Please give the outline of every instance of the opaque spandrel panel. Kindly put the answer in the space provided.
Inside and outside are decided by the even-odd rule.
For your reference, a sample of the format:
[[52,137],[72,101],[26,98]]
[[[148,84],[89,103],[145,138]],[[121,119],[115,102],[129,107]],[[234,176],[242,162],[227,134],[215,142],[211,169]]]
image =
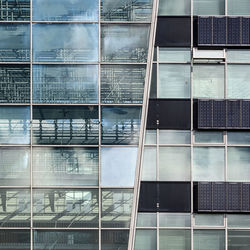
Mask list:
[[97,148],[52,148],[54,147],[46,148],[40,147],[35,147],[32,152],[33,154],[33,185],[36,186],[65,186],[98,185],[98,164],[99,154]]
[[33,24],[33,61],[42,62],[94,62],[98,61],[98,24],[75,24],[57,24],[53,24]]
[[98,0],[90,0],[92,1],[84,0],[70,0],[72,1],[64,0],[33,0],[32,6],[33,8],[33,20],[38,21],[98,21]]
[[128,249],[129,234],[129,230],[102,230],[101,235],[101,249],[104,250],[124,250]]
[[87,144],[98,144],[99,125],[98,118],[98,108],[95,106],[34,106],[33,109],[33,143],[36,144],[68,145]]
[[1,23],[0,26],[0,31],[1,35],[0,40],[0,61],[9,62],[17,62],[21,61],[26,62],[30,60],[30,26],[29,24],[11,23]]
[[85,249],[92,250],[98,250],[99,239],[99,235],[98,230],[80,230],[82,231],[76,230],[72,231],[68,230],[67,231],[45,230],[34,230],[33,233],[33,249],[36,250],[52,250],[50,249],[59,250]]
[[98,189],[34,189],[33,192],[33,227],[57,227],[61,228],[66,227],[78,228],[87,227],[98,227],[98,218],[99,210],[98,206],[99,201],[98,194]]
[[148,48],[149,36],[149,25],[143,24],[111,24],[107,25],[102,25],[101,30],[101,46],[102,62],[145,62],[147,61]]
[[20,65],[1,65],[0,68],[0,102],[3,103],[28,103],[30,100],[30,67],[28,66]]
[[102,103],[119,103],[123,104],[136,103],[142,103],[143,101],[144,87],[146,68],[144,65],[101,65],[101,99]]
[[140,188],[140,192],[138,210],[140,212],[157,212],[157,208],[158,196],[157,182],[141,182]]
[[97,103],[98,95],[98,69],[97,65],[33,65],[33,103]]
[[102,0],[101,3],[101,20],[106,21],[151,21],[152,11],[152,0]]

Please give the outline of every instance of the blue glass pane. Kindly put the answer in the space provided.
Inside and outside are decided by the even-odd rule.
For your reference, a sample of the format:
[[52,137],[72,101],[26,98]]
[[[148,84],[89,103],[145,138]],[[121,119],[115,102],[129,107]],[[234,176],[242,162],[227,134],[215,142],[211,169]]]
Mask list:
[[55,61],[60,62],[94,62],[98,61],[98,24],[33,24],[33,60],[43,62],[51,62]]
[[30,28],[29,24],[2,24],[4,23],[0,24],[0,34],[1,32],[0,41],[0,61],[12,62],[15,61],[29,61],[30,57]]
[[98,97],[98,67],[94,65],[33,65],[33,102],[36,103],[97,103]]
[[33,0],[33,20],[40,21],[98,21],[98,0],[70,0]]
[[30,231],[28,230],[1,230],[0,233],[0,249],[6,250],[7,249],[13,250],[18,248],[24,250],[30,250]]

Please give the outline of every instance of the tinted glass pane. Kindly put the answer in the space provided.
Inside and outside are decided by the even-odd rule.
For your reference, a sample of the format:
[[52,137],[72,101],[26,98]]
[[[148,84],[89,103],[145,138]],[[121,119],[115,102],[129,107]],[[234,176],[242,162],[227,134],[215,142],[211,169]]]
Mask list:
[[240,250],[249,249],[250,247],[250,231],[244,231],[242,230],[238,231],[228,230],[228,250]]
[[144,148],[143,161],[142,174],[141,179],[145,181],[152,181],[156,180],[156,156],[157,158],[156,151],[156,147],[146,147]]
[[101,19],[107,21],[151,21],[152,7],[152,0],[101,0]]
[[98,227],[98,189],[70,190],[61,189],[57,190],[41,190],[35,189],[37,190],[33,190],[33,226],[38,227]]
[[228,214],[227,217],[227,219],[228,227],[249,228],[250,226],[250,215],[241,214],[241,215],[232,214]]
[[102,61],[107,62],[146,62],[147,58],[148,45],[149,31],[149,25],[131,25],[123,24],[125,25],[120,25],[102,25],[101,35],[102,41],[102,51],[101,49],[102,57]]
[[184,213],[160,213],[159,216],[159,226],[162,227],[190,227],[191,225],[191,218],[190,214]]
[[245,49],[243,50],[227,50],[227,61],[230,62],[250,62],[250,50]]
[[225,11],[225,0],[208,0],[210,1],[204,0],[194,0],[193,4],[194,8],[194,15],[224,15]]
[[3,103],[28,103],[30,99],[30,68],[29,66],[9,65],[1,65],[0,68],[0,102]]
[[247,0],[236,0],[238,1],[232,0],[227,0],[228,10],[228,15],[250,15],[250,8],[249,1]]
[[97,103],[98,95],[98,67],[94,65],[33,65],[33,102],[36,103]]
[[195,215],[195,225],[202,226],[224,226],[224,215],[207,215],[209,214],[204,215],[198,214],[200,215]]
[[[29,227],[30,225],[30,192],[29,190],[21,189],[0,189],[0,226],[3,227]],[[0,240],[0,244],[1,246],[1,242]]]
[[13,250],[17,249],[28,250],[30,249],[30,231],[26,230],[1,230],[0,233],[0,249],[4,249],[2,250],[8,249]]
[[194,135],[195,137],[195,142],[198,143],[223,143],[223,132],[211,132],[213,131],[205,132],[195,131]]
[[145,74],[146,70],[145,66],[135,65],[103,65],[101,68],[101,101],[104,103],[142,103],[143,99],[144,88]]
[[248,132],[227,132],[227,137],[229,145],[230,144],[250,144],[250,133]]
[[194,147],[193,150],[193,180],[198,181],[224,181],[224,148],[218,147]]
[[156,213],[138,213],[137,218],[137,227],[156,227]]
[[141,107],[128,107],[117,106],[113,107],[102,107],[102,144],[138,144],[139,137],[140,123],[141,111]]
[[157,248],[157,241],[156,230],[136,230],[135,246],[134,249],[137,250],[156,250]]
[[1,106],[0,109],[0,143],[3,144],[29,144],[30,142],[30,111],[29,107],[25,107],[5,106]]
[[158,15],[162,16],[173,15],[190,15],[191,9],[190,10],[191,6],[190,0],[160,0],[159,3],[159,8]]
[[156,144],[156,130],[146,130],[145,140],[145,144]]
[[128,249],[129,231],[127,230],[103,230],[101,236],[101,249],[104,250],[126,250]]
[[33,108],[33,143],[36,144],[69,144],[73,145],[80,144],[98,144],[98,108],[93,106],[83,106],[79,107],[59,106],[61,107],[53,106],[37,106]]
[[58,250],[62,250],[62,249],[66,250],[79,249],[98,250],[98,241],[99,235],[97,230],[92,230],[84,231],[86,230],[77,231],[79,230],[69,231],[54,231],[48,230],[50,231],[38,230],[40,231],[35,230],[33,236],[33,249],[36,250],[52,250],[50,249]]
[[98,0],[90,0],[92,1],[84,0],[75,0],[71,1],[63,0],[33,0],[33,20],[46,21],[97,21],[98,17]]
[[29,24],[5,24],[1,23],[0,26],[0,31],[1,35],[0,40],[0,61],[10,62],[17,61],[29,61],[30,57],[30,28]]
[[190,131],[180,130],[159,130],[159,143],[162,144],[190,144],[191,142]]
[[132,204],[133,200],[133,190],[131,189],[103,189],[102,192],[102,227],[111,228],[115,227],[119,228],[124,227],[128,228],[130,224]]
[[94,62],[98,60],[98,24],[33,24],[33,60],[42,62],[46,61],[51,62],[55,61],[60,62]]
[[33,151],[33,185],[40,186],[51,186],[56,185],[65,186],[98,185],[98,148],[40,148],[34,147],[32,153]]
[[190,49],[182,48],[169,48],[159,47],[159,62],[190,62],[191,58],[191,56]]
[[9,147],[3,148],[4,147],[0,148],[0,182],[2,186],[19,186],[29,185],[30,181],[30,172],[29,174],[30,166],[30,153],[28,148],[15,148],[11,147],[10,149]]

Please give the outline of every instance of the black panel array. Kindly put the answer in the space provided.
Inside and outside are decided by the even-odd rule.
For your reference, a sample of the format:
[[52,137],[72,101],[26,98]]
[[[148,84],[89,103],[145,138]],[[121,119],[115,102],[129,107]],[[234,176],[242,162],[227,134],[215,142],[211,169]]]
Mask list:
[[199,182],[194,184],[194,208],[195,212],[207,212],[211,213],[212,212],[217,213],[215,212],[232,213],[239,213],[243,212],[248,213],[250,212],[250,204],[249,206],[250,199],[249,194],[250,196],[250,183],[239,183],[217,182]]
[[195,113],[198,115],[198,124],[197,128],[200,129],[250,129],[250,100],[198,100],[198,112]]
[[191,212],[191,205],[190,201],[191,197],[191,186],[190,182],[141,182],[139,202],[139,206],[138,211],[141,212]]
[[250,18],[244,17],[203,17],[199,16],[198,19],[198,45],[200,46],[204,45],[205,46],[214,46],[231,45],[229,46],[237,45],[241,45],[250,46]]

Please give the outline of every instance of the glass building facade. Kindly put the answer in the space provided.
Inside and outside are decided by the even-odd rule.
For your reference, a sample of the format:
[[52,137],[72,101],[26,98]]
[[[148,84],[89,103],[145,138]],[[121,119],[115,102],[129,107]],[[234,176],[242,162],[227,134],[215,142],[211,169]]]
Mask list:
[[1,0],[0,5],[0,249],[44,250],[48,249],[85,250],[245,250],[250,248],[250,156],[250,88],[248,84],[250,64],[250,6],[248,0],[209,0],[61,0]]

